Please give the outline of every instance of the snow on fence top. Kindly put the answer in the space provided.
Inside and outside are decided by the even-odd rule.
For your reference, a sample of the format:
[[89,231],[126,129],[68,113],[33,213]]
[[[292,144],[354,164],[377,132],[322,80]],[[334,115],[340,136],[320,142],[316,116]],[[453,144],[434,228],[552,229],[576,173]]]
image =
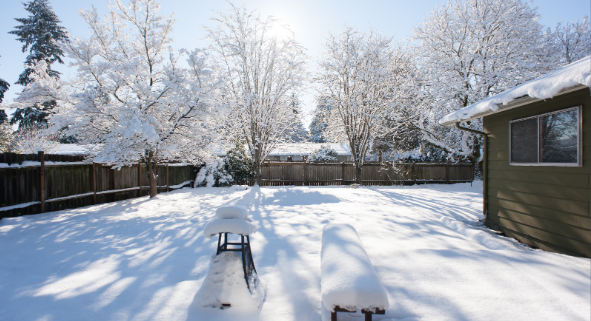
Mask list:
[[336,151],[338,155],[351,155],[349,147],[347,143],[285,143],[281,144],[277,144],[273,151],[268,155],[271,156],[294,155],[309,155],[323,146],[328,146]]
[[388,309],[389,305],[387,294],[379,279],[355,229],[349,224],[328,224],[323,227],[321,258],[321,293],[323,304],[327,310],[332,311],[335,306],[351,310],[364,309]]
[[444,116],[439,122],[442,125],[449,126],[461,121],[465,121],[486,116],[504,110],[502,107],[517,99],[526,96],[533,98],[542,99],[552,98],[567,88],[581,85],[591,87],[591,55],[552,72],[496,95]]

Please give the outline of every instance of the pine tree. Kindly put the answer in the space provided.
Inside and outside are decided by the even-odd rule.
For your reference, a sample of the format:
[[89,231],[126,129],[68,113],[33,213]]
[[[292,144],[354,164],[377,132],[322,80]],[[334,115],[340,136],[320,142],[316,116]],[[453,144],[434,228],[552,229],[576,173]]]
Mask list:
[[[17,84],[25,86],[32,82],[31,75],[32,70],[31,66],[42,60],[47,63],[47,72],[51,77],[59,78],[60,72],[51,69],[51,65],[56,62],[63,64],[62,58],[64,54],[58,43],[68,41],[66,29],[59,25],[60,21],[55,13],[53,12],[48,0],[33,0],[24,4],[26,10],[32,14],[26,18],[15,18],[21,25],[15,27],[15,30],[8,32],[18,36],[17,40],[23,43],[22,52],[30,51],[24,63],[26,67],[19,77]],[[12,124],[17,123],[20,125],[38,125],[46,122],[45,119],[48,113],[55,105],[55,101],[50,101],[42,103],[38,106],[21,109],[17,109],[11,121]]]
[[327,124],[326,115],[329,110],[330,112],[330,106],[327,99],[320,98],[315,110],[313,119],[309,126],[309,136],[308,141],[315,143],[325,143],[327,142],[326,138],[324,134],[328,125]]
[[[4,94],[8,89],[10,86],[10,84],[6,81],[4,79],[0,78],[0,102],[1,104],[4,98]],[[7,119],[7,115],[4,110],[0,110],[0,125],[4,123]]]

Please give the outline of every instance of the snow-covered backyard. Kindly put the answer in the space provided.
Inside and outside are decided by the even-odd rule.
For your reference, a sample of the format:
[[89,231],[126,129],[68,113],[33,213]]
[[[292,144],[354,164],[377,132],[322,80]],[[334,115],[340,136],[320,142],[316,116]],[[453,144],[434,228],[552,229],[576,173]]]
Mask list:
[[[467,184],[402,187],[364,187],[355,189],[346,187],[224,188],[187,188],[158,196],[151,200],[146,197],[113,203],[0,221],[0,320],[327,320],[330,314],[321,305],[320,258],[322,227],[328,223],[346,223],[354,226],[387,292],[390,305],[384,316],[375,315],[373,320],[590,320],[591,260],[530,249],[510,239],[497,235],[477,224],[482,206],[481,182],[476,182],[473,187]],[[192,303],[206,276],[211,254],[215,252],[218,240],[203,237],[203,226],[212,218],[217,207],[234,204],[246,206],[259,229],[251,238],[254,261],[260,278],[267,288],[265,300],[259,312],[254,313],[232,308],[223,310],[196,306]],[[339,320],[363,320],[361,315],[355,316],[339,313]]]

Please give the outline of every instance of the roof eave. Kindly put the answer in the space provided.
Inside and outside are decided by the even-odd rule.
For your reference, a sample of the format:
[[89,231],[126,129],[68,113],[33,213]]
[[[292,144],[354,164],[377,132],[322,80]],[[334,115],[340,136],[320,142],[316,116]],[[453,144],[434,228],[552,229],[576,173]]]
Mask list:
[[580,84],[574,86],[568,87],[561,90],[558,94],[551,98],[543,99],[536,98],[528,96],[524,96],[516,99],[512,101],[505,105],[501,104],[497,104],[498,110],[496,111],[490,110],[490,109],[486,112],[476,114],[469,118],[460,120],[451,120],[440,125],[445,126],[453,126],[457,123],[465,122],[501,112],[507,110],[520,107],[525,105],[544,100],[551,99],[558,96],[570,93],[576,91],[581,90],[588,87],[584,85]]

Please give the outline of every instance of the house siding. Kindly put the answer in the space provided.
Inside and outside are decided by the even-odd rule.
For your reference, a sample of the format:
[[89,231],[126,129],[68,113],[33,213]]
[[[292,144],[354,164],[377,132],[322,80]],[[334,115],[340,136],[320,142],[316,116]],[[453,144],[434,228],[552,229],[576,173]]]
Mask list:
[[[488,226],[504,231],[508,235],[530,245],[548,250],[564,253],[591,257],[591,112],[589,87],[544,101],[535,102],[530,104],[484,117],[483,122],[484,131],[489,134]],[[509,121],[568,108],[583,105],[583,139],[582,146],[583,162],[581,167],[533,166],[515,166],[509,164]]]

